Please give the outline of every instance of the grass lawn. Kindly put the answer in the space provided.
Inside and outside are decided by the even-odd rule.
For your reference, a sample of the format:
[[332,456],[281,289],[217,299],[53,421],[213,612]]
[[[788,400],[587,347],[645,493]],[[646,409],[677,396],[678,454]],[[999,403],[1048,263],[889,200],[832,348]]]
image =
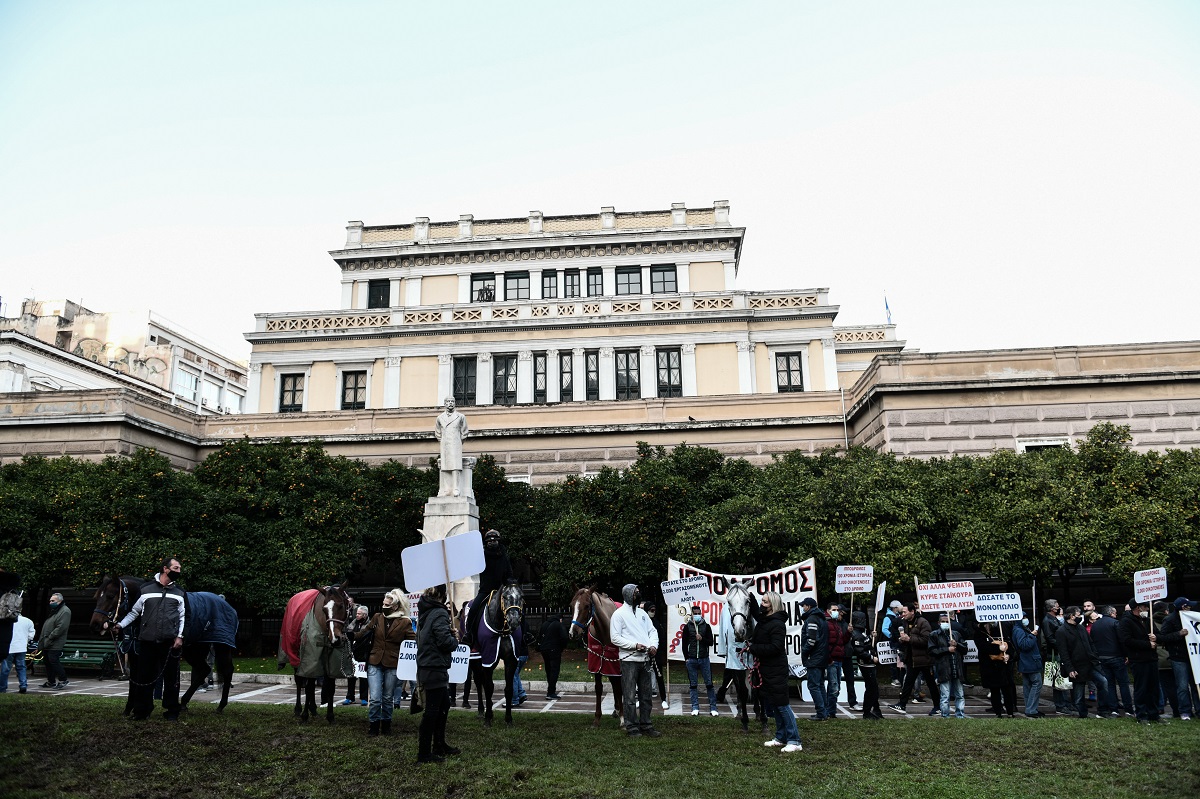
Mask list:
[[0,705],[0,796],[102,797],[106,799],[166,797],[463,797],[542,799],[754,797],[886,797],[1005,797],[1192,797],[1200,796],[1200,723],[1145,728],[1128,721],[1062,720],[929,720],[799,722],[805,750],[789,756],[764,748],[760,734],[742,735],[734,719],[676,717],[655,721],[665,734],[659,739],[625,739],[610,718],[598,732],[586,716],[559,714],[519,715],[513,728],[483,729],[473,715],[453,713],[447,738],[464,753],[441,766],[415,764],[417,716],[398,715],[393,737],[367,738],[364,714],[339,714],[332,728],[323,721],[300,725],[287,707],[232,705],[222,717],[207,705],[195,709],[178,725],[155,718],[140,724],[123,719],[120,701],[100,698],[8,694]]

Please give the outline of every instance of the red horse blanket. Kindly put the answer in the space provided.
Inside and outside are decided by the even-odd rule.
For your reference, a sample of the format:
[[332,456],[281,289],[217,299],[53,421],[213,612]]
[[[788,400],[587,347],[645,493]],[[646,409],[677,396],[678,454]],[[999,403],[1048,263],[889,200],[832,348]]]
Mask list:
[[289,664],[293,667],[299,667],[300,661],[301,627],[305,616],[311,611],[320,592],[316,589],[309,589],[293,596],[286,607],[281,627],[278,660],[280,669]]
[[[619,658],[619,650],[614,644],[602,644],[592,633],[591,624],[587,631],[587,648],[588,652],[587,665],[589,673],[594,674],[598,673],[606,677],[621,677]],[[622,603],[616,603],[616,607],[621,607]]]

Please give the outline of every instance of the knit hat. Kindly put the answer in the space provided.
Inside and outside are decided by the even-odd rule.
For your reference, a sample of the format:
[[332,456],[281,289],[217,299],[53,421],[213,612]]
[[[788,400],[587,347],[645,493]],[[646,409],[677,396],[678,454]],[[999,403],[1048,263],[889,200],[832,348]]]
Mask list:
[[801,605],[805,607],[815,608],[817,605],[816,601],[811,597],[806,597],[801,601]]

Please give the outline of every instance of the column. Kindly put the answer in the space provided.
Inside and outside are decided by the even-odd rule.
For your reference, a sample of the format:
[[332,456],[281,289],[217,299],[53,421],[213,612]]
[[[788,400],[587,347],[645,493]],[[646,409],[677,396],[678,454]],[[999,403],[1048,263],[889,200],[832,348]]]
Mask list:
[[695,348],[695,343],[686,343],[681,346],[682,372],[682,393],[684,397],[698,396]]
[[651,267],[648,263],[641,266],[641,282],[642,294],[649,295],[652,293],[651,278]]
[[410,307],[421,305],[421,276],[415,275],[410,275],[405,279],[406,295],[404,305]]
[[453,360],[451,355],[447,354],[438,354],[438,387],[437,400],[439,404],[443,403],[446,398],[453,395],[453,385],[452,380]]
[[824,369],[825,373],[825,390],[832,391],[839,390],[836,355],[836,342],[833,336],[821,338]]
[[753,393],[753,373],[752,348],[749,341],[736,341],[737,350],[739,385],[739,392],[745,394]]
[[458,304],[465,304],[470,303],[471,299],[470,294],[471,282],[471,278],[470,274],[460,274],[458,277],[457,300]]
[[602,275],[603,295],[611,297],[616,295],[615,274],[615,266],[604,266],[602,269]]
[[388,308],[395,307],[401,304],[401,296],[400,292],[401,286],[401,279],[398,277],[390,279]]
[[615,380],[614,347],[602,347],[599,351],[599,400],[615,400]]
[[676,263],[676,274],[677,290],[682,293],[685,292],[690,292],[690,273],[689,271],[690,263]]
[[542,272],[539,270],[530,270],[530,300],[543,300],[542,291]]
[[[640,397],[645,398],[653,398],[657,396],[657,377],[655,349],[654,345],[642,345],[640,349]],[[644,273],[649,269],[645,268]]]
[[555,349],[551,349],[546,351],[547,363],[546,377],[547,381],[546,399],[547,403],[556,403],[560,401],[561,377],[559,359],[559,351]]
[[528,404],[533,402],[533,375],[532,352],[528,350],[522,350],[518,352],[517,367],[517,404]]
[[347,310],[352,308],[353,304],[353,289],[354,285],[352,280],[343,280],[341,283],[341,309]]
[[243,413],[258,413],[261,392],[262,370],[262,364],[252,362],[249,366],[249,370],[247,382],[247,390],[244,402]]
[[[398,356],[385,357],[383,408],[400,408],[399,400],[400,396],[400,367],[402,358]],[[439,370],[439,385],[441,375]]]
[[573,401],[584,401],[586,398],[586,375],[585,350],[581,348],[577,348],[572,350],[573,354],[572,364],[573,368]]
[[355,291],[356,295],[354,305],[355,309],[366,309],[369,297],[369,285],[368,281],[356,281],[355,286]]
[[476,401],[478,405],[489,405],[493,404],[494,377],[492,373],[493,366],[491,352],[482,352],[477,355],[477,378]]

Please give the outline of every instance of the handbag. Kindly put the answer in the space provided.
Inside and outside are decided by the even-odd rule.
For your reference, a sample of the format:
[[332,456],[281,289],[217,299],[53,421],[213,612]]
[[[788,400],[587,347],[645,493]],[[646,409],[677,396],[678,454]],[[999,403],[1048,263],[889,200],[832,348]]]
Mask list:
[[1054,690],[1065,691],[1070,691],[1073,685],[1071,680],[1067,678],[1062,674],[1059,662],[1056,660],[1050,660],[1045,663],[1044,668],[1044,684],[1050,685]]

